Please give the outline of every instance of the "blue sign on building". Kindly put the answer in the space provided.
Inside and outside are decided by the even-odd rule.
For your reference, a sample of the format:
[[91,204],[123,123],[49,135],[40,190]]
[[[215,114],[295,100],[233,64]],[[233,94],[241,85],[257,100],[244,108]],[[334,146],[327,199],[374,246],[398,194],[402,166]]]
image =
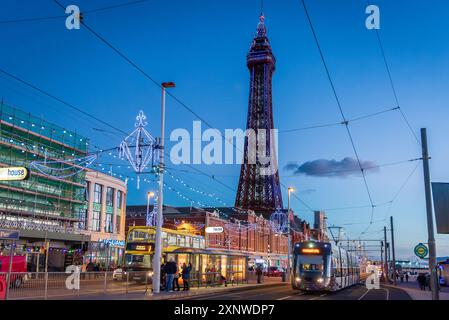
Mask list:
[[0,239],[7,240],[18,240],[19,238],[20,232],[17,230],[0,229]]

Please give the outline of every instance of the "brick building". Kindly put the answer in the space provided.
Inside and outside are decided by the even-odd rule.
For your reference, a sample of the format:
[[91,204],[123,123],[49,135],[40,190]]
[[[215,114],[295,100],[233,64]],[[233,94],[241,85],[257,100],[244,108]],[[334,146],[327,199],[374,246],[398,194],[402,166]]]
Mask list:
[[[287,256],[288,239],[286,235],[277,233],[270,227],[270,221],[250,210],[246,212],[239,212],[233,208],[223,207],[215,209],[207,208],[173,207],[164,206],[164,227],[173,229],[182,230],[203,235],[206,240],[206,248],[210,250],[218,250],[235,251],[247,253],[249,266],[256,263],[263,263],[269,266],[278,266],[285,267]],[[145,225],[147,206],[127,206],[126,221],[126,228],[133,226]],[[292,235],[292,243],[310,239],[311,231],[309,224],[295,216],[291,223]],[[221,227],[223,232],[215,233],[205,233],[207,227]],[[151,205],[149,211],[154,210]]]

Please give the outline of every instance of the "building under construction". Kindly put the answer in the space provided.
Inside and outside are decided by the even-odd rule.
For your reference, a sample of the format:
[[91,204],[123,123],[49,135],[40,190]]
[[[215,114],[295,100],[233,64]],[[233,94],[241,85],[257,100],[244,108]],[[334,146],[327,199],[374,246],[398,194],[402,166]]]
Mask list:
[[[18,229],[21,233],[21,240],[18,249],[41,252],[47,239],[57,240],[51,245],[63,250],[65,242],[74,241],[81,245],[84,236],[75,230],[83,229],[86,220],[85,187],[85,170],[78,170],[74,159],[86,158],[88,142],[86,138],[49,122],[1,102],[0,107],[0,167],[17,166],[31,168],[31,174],[29,179],[21,181],[0,181],[0,228]],[[4,248],[6,244],[0,244]]]

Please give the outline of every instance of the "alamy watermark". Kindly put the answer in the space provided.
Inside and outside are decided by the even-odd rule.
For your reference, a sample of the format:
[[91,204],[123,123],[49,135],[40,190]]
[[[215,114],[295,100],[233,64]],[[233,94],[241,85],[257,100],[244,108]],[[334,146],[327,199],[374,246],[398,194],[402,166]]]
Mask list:
[[[248,129],[244,131],[241,129],[225,129],[223,133],[217,129],[209,128],[202,132],[201,121],[193,121],[192,135],[188,130],[181,128],[173,130],[170,135],[170,141],[176,143],[171,147],[170,154],[170,159],[172,163],[176,165],[183,164],[204,164],[208,165],[225,164],[242,164],[257,165],[260,175],[272,175],[278,172],[277,156],[278,154],[278,129]],[[244,151],[246,148],[246,156]]]

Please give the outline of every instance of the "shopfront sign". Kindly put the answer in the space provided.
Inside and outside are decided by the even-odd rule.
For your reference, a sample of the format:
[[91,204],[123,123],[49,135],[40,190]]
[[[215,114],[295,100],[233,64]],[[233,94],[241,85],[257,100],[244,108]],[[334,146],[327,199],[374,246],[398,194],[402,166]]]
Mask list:
[[210,234],[219,233],[223,233],[224,230],[223,227],[207,227],[205,230],[206,233],[212,233]]
[[17,230],[0,229],[0,239],[7,240],[18,240],[19,238],[20,232]]
[[24,167],[3,167],[5,168],[0,168],[0,181],[19,181],[28,179],[30,175],[30,170]]
[[118,247],[124,247],[125,245],[125,241],[121,240],[107,239],[99,239],[99,243],[100,242],[106,245]]

